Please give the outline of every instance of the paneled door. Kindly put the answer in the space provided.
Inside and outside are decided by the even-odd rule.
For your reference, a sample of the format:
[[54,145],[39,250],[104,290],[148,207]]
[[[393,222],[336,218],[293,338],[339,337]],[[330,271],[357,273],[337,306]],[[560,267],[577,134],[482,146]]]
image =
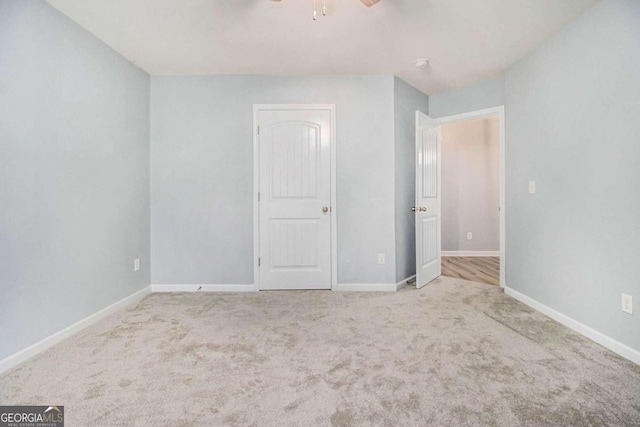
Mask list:
[[332,172],[333,114],[331,108],[307,106],[255,106],[256,132],[256,148],[259,161],[258,206],[259,214],[258,235],[258,275],[259,289],[267,290],[286,289],[332,289]]
[[416,111],[416,200],[414,209],[415,213],[416,249],[416,287],[420,288],[441,275],[441,251],[440,244],[441,234],[440,177],[440,156],[441,132],[440,123],[419,111]]

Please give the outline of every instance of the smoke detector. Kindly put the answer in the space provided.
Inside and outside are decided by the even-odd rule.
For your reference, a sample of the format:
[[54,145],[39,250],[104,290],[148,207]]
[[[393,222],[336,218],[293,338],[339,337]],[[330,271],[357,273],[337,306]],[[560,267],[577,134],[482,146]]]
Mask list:
[[426,59],[417,59],[415,62],[415,66],[422,69],[427,68],[428,64],[429,66],[429,61]]

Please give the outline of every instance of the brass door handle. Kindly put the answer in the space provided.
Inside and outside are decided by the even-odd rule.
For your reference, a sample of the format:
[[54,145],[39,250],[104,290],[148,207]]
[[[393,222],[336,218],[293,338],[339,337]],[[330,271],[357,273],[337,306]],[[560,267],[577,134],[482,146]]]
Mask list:
[[427,209],[426,207],[420,207],[419,210],[420,212],[424,212],[428,210]]

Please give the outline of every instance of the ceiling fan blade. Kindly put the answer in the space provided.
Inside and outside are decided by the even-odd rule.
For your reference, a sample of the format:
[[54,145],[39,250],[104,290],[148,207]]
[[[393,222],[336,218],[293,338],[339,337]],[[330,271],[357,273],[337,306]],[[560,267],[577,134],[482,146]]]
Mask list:
[[379,2],[381,0],[360,0],[365,6],[369,7],[373,6]]

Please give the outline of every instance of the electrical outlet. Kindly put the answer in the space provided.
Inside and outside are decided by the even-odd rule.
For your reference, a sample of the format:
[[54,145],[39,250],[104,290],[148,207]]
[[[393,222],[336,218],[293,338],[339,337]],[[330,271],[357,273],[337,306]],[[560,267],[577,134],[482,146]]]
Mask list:
[[530,180],[528,184],[528,190],[529,194],[535,194],[536,192],[536,183],[534,180]]
[[633,314],[633,296],[622,293],[622,308],[621,306],[622,311],[629,314]]
[[378,264],[385,264],[386,260],[385,262],[385,254],[378,254]]
[[467,234],[467,238],[468,240],[472,240],[473,237],[472,232],[468,232]]
[[134,261],[134,270],[135,272],[140,271],[141,267],[140,258],[136,258]]

